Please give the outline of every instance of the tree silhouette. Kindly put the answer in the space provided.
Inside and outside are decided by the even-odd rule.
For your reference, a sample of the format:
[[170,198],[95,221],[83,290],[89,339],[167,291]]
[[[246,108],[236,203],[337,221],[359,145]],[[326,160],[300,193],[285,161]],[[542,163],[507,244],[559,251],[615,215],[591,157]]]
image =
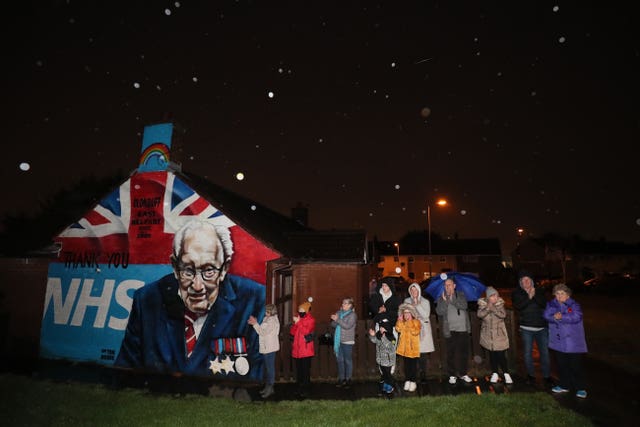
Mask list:
[[120,169],[112,176],[97,178],[93,176],[84,177],[76,184],[67,189],[60,190],[49,198],[41,202],[37,213],[32,215],[24,213],[10,214],[5,214],[2,219],[2,227],[3,231],[0,235],[0,256],[32,256],[40,250],[52,244],[53,238],[67,226],[79,219],[103,197],[125,180],[125,176]]

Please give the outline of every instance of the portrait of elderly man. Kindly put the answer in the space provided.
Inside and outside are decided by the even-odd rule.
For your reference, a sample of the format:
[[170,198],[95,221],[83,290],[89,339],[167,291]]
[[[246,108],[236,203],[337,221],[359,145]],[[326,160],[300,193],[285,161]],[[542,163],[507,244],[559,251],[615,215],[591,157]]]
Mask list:
[[249,279],[228,274],[233,248],[229,229],[200,220],[192,220],[177,231],[174,237],[171,259],[174,272],[135,291],[128,323],[115,366],[141,368],[158,372],[179,372],[190,375],[213,376],[236,380],[260,380],[262,376],[262,364],[257,333],[247,321],[251,315],[262,320],[265,303],[265,286]]

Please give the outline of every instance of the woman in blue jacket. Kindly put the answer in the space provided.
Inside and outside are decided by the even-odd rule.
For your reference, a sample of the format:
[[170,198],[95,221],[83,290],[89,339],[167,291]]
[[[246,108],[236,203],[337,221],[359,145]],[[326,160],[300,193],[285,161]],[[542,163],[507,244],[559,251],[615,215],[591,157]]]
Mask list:
[[576,390],[576,396],[580,398],[587,398],[584,373],[581,360],[582,354],[587,352],[583,321],[583,314],[580,306],[571,296],[571,290],[565,284],[559,284],[553,287],[553,294],[555,298],[548,302],[543,316],[549,322],[549,348],[555,351],[559,373],[559,384],[551,389],[555,393],[565,393],[572,389]]

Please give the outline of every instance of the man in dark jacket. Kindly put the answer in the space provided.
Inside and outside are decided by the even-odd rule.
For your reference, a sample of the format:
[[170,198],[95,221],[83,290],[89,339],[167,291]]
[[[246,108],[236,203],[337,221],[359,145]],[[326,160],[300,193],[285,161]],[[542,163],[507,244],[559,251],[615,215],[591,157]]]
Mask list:
[[548,324],[543,316],[547,301],[542,288],[536,288],[531,274],[522,270],[519,274],[519,286],[512,292],[512,299],[513,307],[518,311],[520,335],[522,339],[525,365],[530,383],[535,383],[535,369],[533,359],[533,342],[535,341],[537,346],[540,359],[541,368],[544,379],[547,383],[551,383],[550,374],[550,365],[548,347]]

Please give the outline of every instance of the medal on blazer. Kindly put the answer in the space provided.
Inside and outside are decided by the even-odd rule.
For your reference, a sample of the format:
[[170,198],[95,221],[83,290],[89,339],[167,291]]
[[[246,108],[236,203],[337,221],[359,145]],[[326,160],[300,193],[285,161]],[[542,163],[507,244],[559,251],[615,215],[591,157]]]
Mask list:
[[213,355],[210,359],[210,363],[209,368],[213,374],[223,374],[227,375],[233,372],[243,376],[249,372],[250,366],[246,358],[247,352],[246,342],[244,337],[239,337],[235,338],[219,338],[212,340],[211,348]]

